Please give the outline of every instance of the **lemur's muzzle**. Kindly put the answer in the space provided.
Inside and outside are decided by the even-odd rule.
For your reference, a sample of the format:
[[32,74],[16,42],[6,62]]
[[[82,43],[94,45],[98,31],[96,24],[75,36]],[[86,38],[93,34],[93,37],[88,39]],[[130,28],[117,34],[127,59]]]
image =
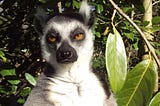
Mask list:
[[58,49],[56,53],[56,58],[58,63],[71,63],[77,60],[78,57],[76,52],[74,48],[70,46],[67,42],[63,42],[59,48]]

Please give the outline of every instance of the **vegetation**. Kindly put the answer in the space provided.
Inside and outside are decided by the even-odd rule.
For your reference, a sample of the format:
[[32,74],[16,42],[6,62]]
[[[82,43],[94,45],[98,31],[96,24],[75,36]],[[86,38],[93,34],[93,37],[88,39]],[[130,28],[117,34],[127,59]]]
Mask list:
[[[158,86],[158,72],[159,67],[154,57],[152,52],[148,49],[143,37],[131,23],[123,17],[123,14],[117,10],[116,12],[114,9],[115,8],[111,2],[113,0],[89,0],[96,17],[95,24],[94,29],[93,27],[94,33],[95,49],[93,61],[93,68],[96,73],[103,79],[108,78],[108,82],[111,88],[117,99],[119,106],[160,106],[160,89]],[[66,12],[73,12],[78,11],[80,4],[80,0],[10,0],[1,0],[0,3],[0,50],[0,106],[22,106],[31,90],[36,83],[36,78],[38,77],[45,67],[45,61],[41,58],[39,42],[39,37],[34,30],[33,24],[34,14],[38,5],[46,9],[47,13]],[[131,18],[136,25],[145,33],[147,40],[151,45],[155,49],[153,49],[156,54],[156,56],[160,57],[160,10],[160,0],[146,0],[148,1],[152,1],[152,12],[150,21],[143,17],[146,11],[145,0],[115,0],[114,2],[120,7],[127,16]],[[147,54],[147,58],[142,58]]]

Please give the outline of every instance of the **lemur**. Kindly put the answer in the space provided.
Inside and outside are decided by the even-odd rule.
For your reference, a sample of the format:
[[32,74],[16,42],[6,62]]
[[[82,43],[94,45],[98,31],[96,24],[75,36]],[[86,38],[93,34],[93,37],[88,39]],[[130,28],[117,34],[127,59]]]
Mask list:
[[112,93],[110,95],[105,93],[105,89],[102,84],[99,80],[97,76],[92,72],[92,65],[91,60],[92,62],[93,48],[93,38],[92,27],[94,23],[94,18],[91,11],[90,7],[86,1],[82,1],[79,12],[77,13],[62,13],[56,14],[52,16],[47,16],[44,11],[45,10],[39,9],[36,15],[35,24],[35,28],[37,32],[40,36],[40,41],[43,60],[44,58],[49,65],[49,66],[39,78],[36,85],[31,92],[24,105],[25,106],[117,106],[116,100]]

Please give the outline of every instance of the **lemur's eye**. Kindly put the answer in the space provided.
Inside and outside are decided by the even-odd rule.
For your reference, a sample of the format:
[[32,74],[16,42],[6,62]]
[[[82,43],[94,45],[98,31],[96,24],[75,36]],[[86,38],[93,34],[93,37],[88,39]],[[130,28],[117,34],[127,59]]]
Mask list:
[[79,33],[74,35],[74,39],[78,41],[83,40],[85,36],[84,35],[83,33]]
[[50,35],[48,38],[48,41],[51,43],[57,42],[55,41],[57,40],[55,36]]
[[46,38],[47,42],[51,44],[60,42],[61,38],[58,32],[59,31],[57,31],[53,29],[51,29],[51,31],[50,29],[46,35]]

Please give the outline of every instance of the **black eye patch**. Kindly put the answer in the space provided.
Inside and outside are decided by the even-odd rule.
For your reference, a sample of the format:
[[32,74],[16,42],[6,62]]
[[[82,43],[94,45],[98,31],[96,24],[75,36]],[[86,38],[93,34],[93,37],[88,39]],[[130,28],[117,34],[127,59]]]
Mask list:
[[53,29],[52,29],[49,31],[48,32],[46,36],[46,41],[51,44],[55,43],[60,42],[61,38],[58,32]]
[[81,41],[85,39],[85,32],[82,28],[78,27],[77,28],[72,31],[71,31],[70,35],[71,41]]
[[61,38],[59,34],[56,30],[52,29],[51,30],[50,29],[46,35],[46,40],[48,47],[48,49],[52,49],[51,50],[53,49],[56,50],[57,46],[55,45],[61,41]]

